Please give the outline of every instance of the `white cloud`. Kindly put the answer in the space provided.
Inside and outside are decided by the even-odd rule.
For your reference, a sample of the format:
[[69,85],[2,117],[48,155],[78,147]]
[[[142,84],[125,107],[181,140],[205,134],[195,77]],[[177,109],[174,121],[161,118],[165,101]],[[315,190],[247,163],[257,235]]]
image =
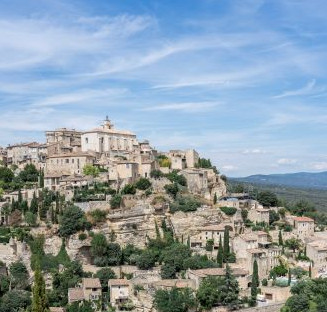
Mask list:
[[283,158],[282,158],[278,160],[277,163],[279,165],[295,165],[298,161],[297,159]]
[[143,111],[179,111],[193,113],[202,112],[206,112],[215,108],[220,103],[208,102],[187,102],[185,103],[172,103],[160,105],[156,105],[151,107],[147,107],[140,109]]
[[238,170],[238,167],[233,165],[223,165],[221,168],[222,171],[227,172],[232,172]]
[[327,170],[327,162],[316,162],[311,164],[312,169],[317,170]]
[[256,149],[247,149],[243,151],[242,150],[242,154],[266,154],[266,151],[258,148],[254,148]]
[[316,80],[314,79],[309,82],[303,87],[299,89],[286,91],[278,95],[274,96],[274,98],[282,98],[286,97],[295,96],[305,95],[312,94],[315,90],[314,88],[316,84]]

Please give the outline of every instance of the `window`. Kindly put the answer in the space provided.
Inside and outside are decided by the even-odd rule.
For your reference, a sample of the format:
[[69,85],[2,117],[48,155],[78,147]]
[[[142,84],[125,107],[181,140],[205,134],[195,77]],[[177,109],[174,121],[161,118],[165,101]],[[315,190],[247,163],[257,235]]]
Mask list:
[[88,138],[85,138],[85,143],[88,144]]
[[69,163],[69,159],[65,159],[65,163],[68,164]]

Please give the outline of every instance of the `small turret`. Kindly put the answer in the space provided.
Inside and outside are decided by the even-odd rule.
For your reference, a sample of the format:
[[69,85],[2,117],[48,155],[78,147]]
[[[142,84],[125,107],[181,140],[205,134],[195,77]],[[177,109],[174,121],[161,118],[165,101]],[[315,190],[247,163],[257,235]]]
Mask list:
[[107,115],[103,125],[104,130],[105,129],[111,129],[113,128],[113,124],[111,122],[108,117],[108,115]]

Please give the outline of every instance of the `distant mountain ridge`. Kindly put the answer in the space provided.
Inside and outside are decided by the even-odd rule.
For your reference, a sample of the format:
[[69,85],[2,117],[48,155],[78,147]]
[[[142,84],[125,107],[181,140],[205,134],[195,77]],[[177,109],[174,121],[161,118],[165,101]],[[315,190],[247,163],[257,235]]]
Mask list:
[[322,172],[314,173],[307,172],[303,172],[284,174],[276,174],[264,175],[260,174],[256,175],[252,175],[247,177],[235,178],[231,179],[235,181],[251,183],[265,185],[275,185],[293,187],[303,188],[310,189],[316,189],[327,190],[327,171]]

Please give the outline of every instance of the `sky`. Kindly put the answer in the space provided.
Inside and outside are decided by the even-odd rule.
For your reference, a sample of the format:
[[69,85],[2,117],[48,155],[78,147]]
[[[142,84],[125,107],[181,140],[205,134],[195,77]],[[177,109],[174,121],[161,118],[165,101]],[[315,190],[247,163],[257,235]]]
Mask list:
[[141,139],[149,139],[152,146],[161,150],[195,148],[204,158],[209,158],[227,176],[243,176],[260,173],[264,174],[306,171],[314,172],[327,170],[327,146],[326,142],[327,124],[327,2],[323,0],[137,0],[0,0],[0,145],[32,141],[45,142],[44,131],[64,127],[86,130],[98,126],[107,114],[118,129],[132,130]]

